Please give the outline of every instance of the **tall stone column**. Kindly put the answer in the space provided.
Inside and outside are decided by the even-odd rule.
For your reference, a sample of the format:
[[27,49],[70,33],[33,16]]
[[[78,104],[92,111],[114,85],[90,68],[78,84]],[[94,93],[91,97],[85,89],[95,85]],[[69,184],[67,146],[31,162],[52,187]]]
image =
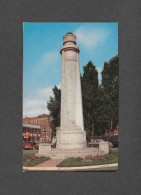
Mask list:
[[82,149],[86,147],[86,133],[84,130],[83,116],[82,103],[81,84],[80,75],[79,54],[79,48],[76,44],[76,37],[75,35],[71,33],[67,33],[63,38],[63,46],[61,47],[60,52],[62,56],[62,71],[61,92],[61,125],[59,130],[57,130],[57,145],[56,147],[60,149]]

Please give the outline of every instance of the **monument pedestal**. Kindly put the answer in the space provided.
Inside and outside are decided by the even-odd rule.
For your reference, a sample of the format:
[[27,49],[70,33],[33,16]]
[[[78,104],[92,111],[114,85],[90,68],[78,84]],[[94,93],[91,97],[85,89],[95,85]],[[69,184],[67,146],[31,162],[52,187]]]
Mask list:
[[40,147],[39,152],[40,153],[36,154],[36,156],[41,157],[50,157],[52,159],[64,159],[72,157],[76,158],[79,157],[85,158],[86,156],[90,156],[94,157],[95,156],[104,155],[109,153],[109,144],[108,142],[100,141],[99,144],[99,148],[90,148],[86,147],[79,149],[80,148],[74,149],[71,148],[67,149],[55,148],[51,148],[51,152],[47,151],[48,150],[48,146],[45,144],[41,145],[41,149]]
[[42,156],[48,156],[51,152],[51,144],[46,143],[43,143],[39,144],[39,155]]
[[102,153],[108,154],[109,152],[109,143],[105,141],[100,141],[99,144],[99,151],[103,152],[102,151],[104,152]]
[[76,126],[68,126],[68,127],[66,126],[65,128],[61,128],[61,129],[57,131],[57,143],[56,148],[61,149],[77,149],[75,150],[79,149],[83,149],[86,148],[86,132],[78,127]]

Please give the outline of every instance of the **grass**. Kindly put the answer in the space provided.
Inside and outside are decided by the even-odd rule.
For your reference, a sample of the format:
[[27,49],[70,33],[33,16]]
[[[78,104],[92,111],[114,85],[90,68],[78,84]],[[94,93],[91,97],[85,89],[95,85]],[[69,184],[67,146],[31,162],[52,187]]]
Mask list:
[[56,166],[59,167],[71,167],[86,166],[99,165],[103,164],[107,164],[118,163],[118,151],[110,151],[110,153],[106,155],[93,157],[94,158],[90,157],[86,157],[85,159],[79,157],[75,158],[71,157],[73,158],[67,158]]
[[32,167],[37,165],[45,161],[51,159],[48,157],[35,157],[35,154],[24,154],[23,157],[23,166],[28,167]]

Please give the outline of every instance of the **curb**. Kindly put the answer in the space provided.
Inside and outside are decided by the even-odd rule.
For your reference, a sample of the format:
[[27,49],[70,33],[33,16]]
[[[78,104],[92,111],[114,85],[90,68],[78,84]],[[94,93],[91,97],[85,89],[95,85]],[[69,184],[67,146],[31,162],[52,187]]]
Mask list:
[[26,171],[67,171],[71,170],[69,171],[74,170],[74,171],[77,170],[75,171],[80,170],[86,170],[86,169],[88,170],[102,168],[117,167],[118,167],[118,163],[114,163],[112,164],[96,165],[92,166],[74,167],[23,167],[23,172]]

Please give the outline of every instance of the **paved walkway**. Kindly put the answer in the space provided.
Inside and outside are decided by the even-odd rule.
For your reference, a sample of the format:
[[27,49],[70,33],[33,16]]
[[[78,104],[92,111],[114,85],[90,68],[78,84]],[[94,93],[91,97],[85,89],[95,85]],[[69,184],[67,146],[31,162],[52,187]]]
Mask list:
[[57,165],[64,160],[59,159],[55,160],[57,159],[50,159],[37,165],[34,167],[56,167],[56,165]]
[[[54,166],[49,167],[45,166],[44,168],[42,165],[42,167],[38,165],[34,167],[23,167],[23,171],[117,171],[118,169],[118,163],[116,163],[112,164],[98,165],[90,166],[74,167],[52,167]],[[42,162],[40,165],[43,164]],[[57,161],[56,164],[58,163]],[[44,163],[46,163],[45,161]],[[61,160],[60,161],[61,163]]]

